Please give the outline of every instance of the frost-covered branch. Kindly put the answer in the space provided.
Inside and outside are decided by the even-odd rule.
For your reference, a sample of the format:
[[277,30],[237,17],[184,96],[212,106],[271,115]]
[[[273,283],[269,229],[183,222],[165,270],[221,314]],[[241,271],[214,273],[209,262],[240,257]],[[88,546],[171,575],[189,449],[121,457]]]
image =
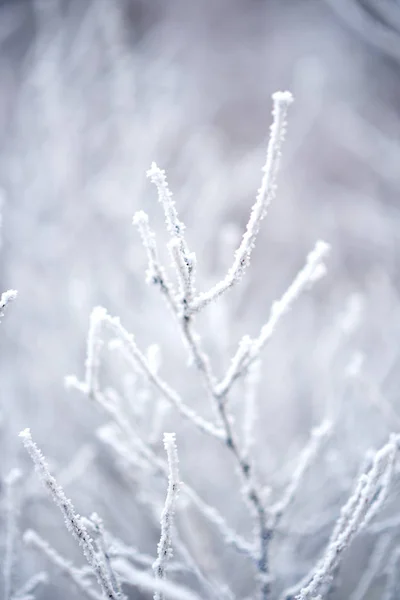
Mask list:
[[[237,551],[254,560],[254,548],[228,524],[223,516],[216,508],[209,505],[191,486],[186,483],[181,483],[181,490],[182,492],[205,519],[221,536],[225,543],[235,548]],[[168,465],[159,457],[154,452],[151,448],[145,445],[136,432],[128,436],[129,446],[126,448],[118,434],[118,441],[109,429],[102,428],[101,433],[101,439],[111,445],[116,454],[124,459],[133,469],[141,466],[137,456],[132,453],[132,446],[141,453],[141,458],[145,461],[143,467],[147,469],[150,467],[156,472],[168,478]],[[117,420],[115,421],[123,433],[127,433],[130,429],[121,428]],[[113,416],[117,416],[116,412]],[[95,396],[101,398],[101,396]]]
[[96,545],[104,563],[106,566],[109,578],[113,587],[122,598],[122,589],[118,574],[114,570],[111,560],[108,545],[105,538],[105,533],[103,521],[95,512],[90,516],[90,521],[94,529],[96,537]]
[[156,579],[151,575],[143,571],[138,570],[126,561],[121,561],[117,566],[122,579],[128,583],[144,591],[153,592],[162,596],[167,600],[200,600],[200,597],[187,588],[177,584],[168,580]]
[[148,260],[148,269],[146,279],[148,283],[152,283],[159,286],[167,301],[175,314],[179,311],[175,296],[175,293],[169,280],[167,274],[161,264],[158,256],[157,245],[154,232],[150,229],[148,215],[143,211],[139,211],[134,215],[133,224],[138,228],[142,241],[143,245],[146,251]]
[[251,256],[260,227],[262,221],[267,214],[267,210],[276,193],[276,182],[280,162],[282,146],[286,131],[286,120],[288,108],[293,100],[292,94],[286,91],[273,93],[273,119],[265,164],[263,168],[263,178],[244,234],[240,245],[235,254],[233,263],[224,279],[207,292],[201,294],[194,299],[189,309],[193,312],[198,312],[211,302],[216,299],[235,284],[241,280],[246,269],[249,265]]
[[50,473],[47,463],[42,453],[32,439],[29,428],[19,433],[24,445],[35,465],[35,467],[44,485],[50,493],[54,501],[60,509],[63,515],[66,527],[77,540],[82,549],[84,555],[95,574],[98,582],[104,594],[111,600],[120,600],[124,598],[118,591],[114,589],[111,582],[105,565],[99,558],[94,548],[92,539],[84,526],[80,517],[76,512],[71,502],[65,495],[63,490],[57,483],[55,479]]
[[309,582],[303,586],[295,600],[315,600],[324,588],[331,580],[340,564],[343,552],[348,548],[356,536],[360,533],[376,514],[387,496],[393,473],[395,461],[399,450],[400,436],[393,435],[385,446],[375,454],[372,465],[368,472],[361,475],[353,493],[343,508],[333,532],[324,555],[315,569]]
[[332,427],[330,421],[324,421],[321,425],[312,431],[310,440],[301,453],[299,459],[298,464],[282,497],[270,510],[273,516],[273,528],[276,529],[282,517],[295,499],[298,491],[303,481],[305,475],[314,459],[318,456],[321,446],[330,434]]
[[[176,502],[180,484],[179,480],[178,457],[175,434],[171,433],[164,433],[164,444],[167,454],[169,471],[168,490],[164,506],[161,517],[161,535],[157,550],[158,556],[153,566],[154,575],[156,579],[166,580],[166,570],[167,562],[172,556],[172,531]],[[154,600],[165,600],[165,595],[157,591],[154,596]]]
[[157,188],[159,200],[163,207],[165,216],[167,229],[171,237],[168,247],[176,267],[180,289],[180,299],[184,314],[190,305],[194,294],[194,284],[196,261],[195,253],[189,251],[184,235],[185,227],[179,219],[173,198],[168,186],[165,171],[160,168],[153,162],[151,167],[146,174]]
[[100,314],[95,308],[90,315],[90,322],[87,343],[87,353],[85,365],[85,390],[91,398],[97,392],[99,387],[98,376],[100,361],[100,353],[103,346],[103,342],[100,335],[101,320],[99,319]]
[[[147,281],[151,281],[159,286],[169,306],[172,310],[181,328],[181,332],[190,353],[192,361],[201,372],[204,377],[205,385],[208,392],[212,397],[216,383],[208,357],[201,347],[199,336],[193,329],[189,308],[192,291],[192,285],[188,278],[184,279],[188,287],[182,292],[180,300],[175,294],[159,261],[155,237],[148,224],[148,217],[143,211],[139,211],[134,217],[134,222],[138,227],[148,258],[148,264]],[[183,232],[183,226],[178,220],[167,217],[167,223],[168,228],[179,232],[179,236],[173,239],[169,246],[178,265],[181,273],[191,273],[188,264],[194,265],[194,258],[190,259],[191,255],[182,250],[184,243]],[[173,227],[168,225],[172,221],[177,224]],[[175,214],[175,208],[173,204],[173,214]],[[166,208],[167,216],[170,211]]]
[[292,307],[297,298],[312,284],[321,278],[326,272],[324,261],[329,250],[329,245],[322,241],[318,241],[314,249],[307,257],[306,264],[280,299],[273,304],[268,321],[261,329],[259,336],[252,340],[249,336],[245,336],[242,340],[236,353],[232,359],[231,364],[225,376],[218,386],[217,391],[218,395],[222,397],[227,394],[234,381],[244,373],[248,367],[259,355],[264,346],[269,340],[274,332],[276,327],[281,319]]
[[170,388],[151,367],[148,360],[138,347],[132,335],[122,326],[119,318],[110,316],[104,308],[98,307],[92,310],[91,321],[91,328],[96,334],[89,335],[86,365],[85,383],[79,383],[74,376],[67,378],[67,384],[78,388],[84,393],[91,396],[97,388],[89,387],[97,380],[93,378],[92,373],[97,370],[98,353],[97,351],[100,346],[98,339],[100,328],[102,324],[107,324],[118,338],[124,345],[134,363],[163,396],[167,400],[174,406],[183,417],[193,423],[196,427],[214,437],[222,438],[222,431],[203,418],[185,404],[177,392]]
[[245,455],[249,456],[255,443],[254,430],[257,417],[257,388],[261,378],[261,361],[254,361],[250,367],[244,379],[244,395],[243,402],[244,406],[243,425],[242,433],[243,437],[243,451]]

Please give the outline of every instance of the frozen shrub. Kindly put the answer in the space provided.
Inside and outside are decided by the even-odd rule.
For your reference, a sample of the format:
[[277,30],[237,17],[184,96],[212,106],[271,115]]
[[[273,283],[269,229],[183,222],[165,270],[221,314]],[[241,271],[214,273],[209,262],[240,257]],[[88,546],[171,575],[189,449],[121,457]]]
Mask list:
[[[161,513],[161,533],[156,558],[152,559],[132,545],[126,547],[107,530],[99,516],[93,515],[88,519],[81,517],[51,473],[44,457],[26,429],[20,434],[41,479],[63,514],[66,526],[79,543],[89,567],[75,567],[33,531],[25,534],[26,542],[36,547],[88,598],[100,597],[91,580],[93,573],[104,597],[116,600],[131,597],[127,586],[153,591],[155,600],[170,598],[234,598],[236,594],[228,581],[222,581],[200,568],[191,554],[191,541],[174,521],[187,502],[193,505],[228,548],[234,548],[244,565],[250,565],[254,571],[248,594],[261,600],[283,599],[312,600],[327,598],[335,586],[343,555],[360,532],[365,531],[386,500],[395,472],[400,439],[394,434],[379,451],[370,454],[349,498],[343,507],[320,559],[294,586],[287,582],[282,592],[276,584],[272,554],[283,518],[296,499],[308,472],[338,423],[326,420],[313,431],[285,485],[278,492],[271,490],[256,471],[257,447],[253,429],[257,411],[253,387],[257,384],[257,374],[263,359],[263,351],[281,320],[299,297],[324,275],[328,244],[319,240],[306,259],[305,264],[281,298],[273,303],[268,319],[254,338],[244,335],[222,377],[217,377],[213,362],[195,326],[199,315],[241,281],[248,267],[261,223],[276,192],[278,168],[286,129],[286,115],[293,98],[288,91],[273,94],[273,121],[262,180],[246,229],[227,274],[206,292],[196,290],[197,260],[186,239],[185,227],[180,218],[163,170],[153,163],[147,175],[156,187],[164,214],[169,238],[168,249],[175,274],[173,279],[161,260],[155,233],[151,228],[147,214],[141,211],[132,220],[139,230],[148,260],[147,282],[159,288],[179,329],[192,368],[198,372],[202,381],[199,391],[212,404],[212,417],[202,415],[162,376],[155,346],[146,353],[117,317],[110,316],[105,308],[98,307],[93,310],[90,321],[84,380],[69,376],[66,383],[101,407],[111,422],[98,433],[113,452],[128,477],[148,473],[167,482],[167,496],[160,512],[160,499],[146,495],[144,503],[152,514]],[[196,473],[180,482],[175,434],[164,434],[167,462],[159,453],[148,431],[139,429],[138,406],[132,412],[118,386],[103,387],[100,374],[106,336],[112,336],[112,347],[120,351],[135,381],[133,402],[145,402],[146,420],[163,419],[165,403],[203,436],[216,443],[220,452],[229,454],[248,516],[251,530],[243,533],[230,524],[222,511],[212,506],[196,490]],[[241,430],[234,418],[232,395],[240,382],[247,384],[247,392],[242,398],[245,426]],[[392,568],[387,582],[391,590],[394,585]],[[194,539],[200,536],[194,525],[189,530]],[[127,526],[127,533],[133,545],[135,535]],[[202,449],[192,448],[199,456],[202,461]],[[12,572],[9,558],[6,573]],[[151,566],[154,578],[147,572]]]

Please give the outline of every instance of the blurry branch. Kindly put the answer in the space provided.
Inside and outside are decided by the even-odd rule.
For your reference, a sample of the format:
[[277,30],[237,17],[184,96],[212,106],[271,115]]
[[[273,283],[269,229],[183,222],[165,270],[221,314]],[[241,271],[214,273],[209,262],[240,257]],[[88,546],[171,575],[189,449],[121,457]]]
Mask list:
[[0,33],[0,45],[7,41],[21,26],[23,27],[26,14],[23,3],[18,4],[14,3],[7,6],[3,5],[1,8]]
[[24,543],[37,549],[48,559],[48,561],[52,564],[61,572],[63,576],[70,580],[74,585],[83,595],[91,600],[101,600],[102,595],[95,591],[92,586],[91,582],[87,580],[79,568],[75,567],[72,563],[62,556],[42,538],[39,534],[32,530],[27,530],[24,534]]
[[69,486],[84,475],[94,460],[96,455],[94,448],[89,444],[84,444],[76,453],[70,461],[58,474],[58,480],[63,487]]
[[391,557],[390,557],[386,571],[387,579],[384,591],[382,596],[382,600],[396,600],[399,598],[400,586],[399,570],[400,564],[400,547],[396,546],[392,553]]
[[18,523],[19,510],[18,506],[18,502],[16,498],[16,486],[21,479],[22,475],[18,469],[13,469],[5,479],[5,489],[6,502],[5,517],[6,521],[5,544],[5,553],[3,565],[3,574],[4,586],[3,590],[4,596],[4,600],[12,600],[14,593],[14,579],[16,563],[16,545],[19,532]]
[[[32,440],[29,430],[24,430],[20,435],[27,450],[35,464],[36,468],[43,483],[49,490],[55,502],[61,510],[68,529],[78,541],[83,550],[84,555],[97,579],[104,594],[111,600],[123,600],[125,596],[120,589],[119,577],[111,563],[111,558],[105,542],[103,523],[97,516],[92,517],[90,525],[95,530],[97,551],[85,525],[86,520],[76,514],[74,507],[50,473],[43,455]],[[185,597],[180,587],[165,582],[165,562],[171,554],[171,532],[172,518],[178,487],[179,479],[177,467],[177,456],[174,435],[166,434],[164,439],[167,452],[170,476],[167,497],[161,521],[161,537],[158,549],[158,558],[154,564],[154,568],[157,574],[155,579],[137,571],[133,567],[129,567],[130,578],[129,584],[155,591],[155,599],[162,600],[169,598],[179,599]],[[85,595],[94,600],[99,600],[100,596],[91,587],[80,570],[74,567],[62,557],[33,531],[28,531],[25,535],[25,542],[36,546],[73,581]],[[185,596],[195,598],[193,594],[189,593]]]
[[[221,583],[213,580],[209,573],[204,574],[193,557],[184,541],[182,539],[178,531],[176,531],[174,544],[176,551],[181,558],[187,569],[197,580],[201,587],[207,595],[207,597],[214,598],[214,600],[232,600],[232,595],[227,585]],[[172,564],[170,564],[169,571],[172,572]]]
[[372,5],[371,10],[393,30],[398,32],[400,29],[400,7],[397,0],[380,0],[379,4],[374,3],[372,0]]
[[370,469],[365,473],[361,473],[353,493],[343,508],[330,539],[325,553],[315,568],[298,585],[284,593],[283,598],[288,600],[294,597],[298,600],[309,600],[316,599],[330,584],[340,565],[343,553],[350,545],[354,539],[369,523],[381,507],[387,496],[392,479],[395,461],[399,450],[400,436],[392,435],[388,443],[375,454]]
[[400,178],[397,161],[398,147],[398,136],[397,131],[392,129],[397,117],[389,106],[385,107],[385,121],[391,124],[391,131],[384,131],[381,122],[377,125],[363,117],[343,102],[339,102],[333,111],[329,120],[325,125],[328,129],[330,135],[334,136],[335,141],[348,150],[367,165],[369,169],[376,173],[398,189]]
[[369,558],[368,564],[357,585],[350,597],[349,600],[363,600],[366,596],[375,579],[382,573],[384,565],[392,539],[390,535],[387,534],[382,536],[375,542],[375,546]]
[[[219,585],[214,583],[209,576],[204,576],[197,564],[191,555],[187,547],[180,538],[179,531],[176,531],[174,545],[176,554],[179,554],[179,561],[170,561],[168,569],[170,573],[191,573],[197,580],[199,584],[204,590],[208,597],[212,597],[216,600],[222,600],[226,595]],[[108,532],[106,532],[110,547],[110,556],[114,559],[114,563],[116,559],[125,559],[144,568],[152,569],[154,562],[154,557],[148,555],[141,552],[133,546],[124,544],[121,540],[117,539]],[[156,517],[158,521],[158,511]]]
[[[84,568],[78,568],[74,566],[67,560],[56,552],[53,548],[34,531],[29,530],[24,533],[25,544],[35,547],[45,555],[49,561],[61,571],[63,575],[71,581],[79,590],[83,595],[91,600],[101,600],[102,596],[93,589],[91,583],[87,578],[88,574]],[[145,591],[151,592],[156,591],[164,594],[166,598],[171,598],[171,600],[199,600],[199,598],[190,591],[168,581],[157,581],[150,575],[138,570],[127,562],[117,558],[114,562],[121,578],[127,583]]]
[[243,402],[244,406],[243,425],[242,438],[243,436],[243,451],[245,455],[251,455],[255,441],[254,429],[257,417],[257,388],[261,378],[261,360],[256,360],[249,368],[243,380],[244,388],[244,397]]
[[298,464],[284,493],[280,501],[271,507],[272,519],[272,526],[274,530],[279,526],[280,521],[296,497],[299,489],[303,481],[305,476],[313,461],[319,454],[322,445],[330,435],[331,431],[331,423],[326,421],[312,431],[310,440],[301,453],[299,459]]
[[400,527],[400,515],[396,513],[396,515],[375,523],[371,524],[368,528],[368,532],[372,534],[385,534],[397,529]]
[[[385,0],[381,0],[373,5],[373,9],[379,15],[388,20],[389,26],[384,24],[370,14],[368,12],[358,0],[325,0],[334,13],[347,25],[357,33],[363,40],[363,41],[397,61],[400,61],[400,10],[397,3],[390,3]],[[398,30],[393,29],[392,26]]]
[[187,588],[170,581],[161,579],[155,580],[153,576],[143,571],[139,571],[125,561],[117,564],[117,567],[122,579],[128,584],[134,582],[135,587],[145,591],[161,594],[167,599],[176,600],[200,600],[200,597]]
[[157,245],[155,235],[149,225],[149,219],[147,214],[143,211],[138,211],[133,218],[133,224],[138,228],[142,241],[144,247],[146,251],[148,260],[148,269],[146,279],[148,283],[157,284],[164,295],[174,314],[178,312],[177,303],[173,293],[172,286],[168,279],[165,269],[161,265],[158,255]]
[[35,592],[37,587],[48,582],[48,576],[46,572],[39,572],[31,577],[23,586],[16,591],[14,597],[13,595],[13,600],[35,600]]
[[108,544],[107,543],[105,537],[104,525],[102,519],[95,513],[93,513],[90,518],[89,522],[90,522],[94,531],[95,541],[99,554],[102,558],[106,567],[110,581],[114,589],[117,590],[118,594],[122,597],[122,593],[121,584],[118,576],[115,572],[112,566],[111,561]]
[[362,365],[354,378],[354,383],[359,387],[362,394],[371,405],[380,413],[388,427],[400,432],[400,417],[388,400],[379,389],[378,385],[368,375],[362,368]]

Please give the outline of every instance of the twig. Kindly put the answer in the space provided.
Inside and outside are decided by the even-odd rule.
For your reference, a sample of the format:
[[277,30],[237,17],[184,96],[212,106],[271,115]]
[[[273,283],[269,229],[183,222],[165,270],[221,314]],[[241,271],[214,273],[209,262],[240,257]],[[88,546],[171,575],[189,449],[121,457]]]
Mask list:
[[[167,562],[172,556],[172,531],[176,501],[179,490],[179,481],[178,458],[175,436],[175,434],[164,433],[164,444],[168,458],[169,475],[167,495],[161,517],[161,535],[157,550],[158,556],[153,566],[154,575],[156,579],[164,581],[166,578],[166,566]],[[154,600],[165,600],[165,595],[161,592],[156,591],[154,595]]]
[[64,517],[64,520],[67,528],[78,541],[85,557],[95,574],[98,582],[104,594],[111,600],[120,600],[124,598],[117,590],[114,590],[104,563],[100,560],[93,546],[93,542],[71,502],[65,495],[63,490],[57,483],[55,479],[50,473],[47,463],[43,455],[32,439],[29,428],[19,433],[24,445],[35,465],[35,467],[43,483],[47,488],[56,504],[58,505]]

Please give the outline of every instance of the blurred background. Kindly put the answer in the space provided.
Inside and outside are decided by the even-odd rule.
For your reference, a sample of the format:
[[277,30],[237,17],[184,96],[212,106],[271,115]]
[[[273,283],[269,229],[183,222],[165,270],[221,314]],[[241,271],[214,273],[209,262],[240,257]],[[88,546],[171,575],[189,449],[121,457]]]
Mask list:
[[[301,578],[318,558],[368,448],[377,447],[400,428],[399,357],[400,21],[400,3],[396,0],[205,0],[197,3],[180,0],[3,0],[0,4],[0,181],[1,216],[0,289],[17,288],[19,295],[0,324],[0,417],[1,477],[17,466],[25,473],[21,493],[21,530],[32,526],[69,559],[82,560],[55,507],[42,495],[17,435],[27,425],[82,515],[97,511],[114,534],[154,555],[159,533],[157,522],[136,497],[164,499],[165,488],[150,472],[130,479],[101,438],[108,417],[79,393],[65,389],[64,378],[72,372],[83,378],[89,317],[92,307],[100,304],[124,323],[142,349],[160,344],[161,374],[204,416],[212,415],[194,368],[189,366],[180,334],[157,290],[145,284],[146,256],[131,218],[137,209],[147,211],[161,249],[167,240],[161,207],[146,172],[153,160],[166,170],[190,246],[198,257],[198,289],[205,290],[225,274],[245,227],[260,181],[271,120],[271,93],[288,88],[294,94],[275,201],[262,228],[245,281],[208,309],[197,325],[220,377],[243,334],[255,336],[267,319],[272,301],[282,295],[318,238],[332,244],[327,276],[299,300],[263,353],[262,376],[256,392],[258,415],[254,454],[259,476],[277,498],[311,429],[327,416],[335,422],[333,437],[325,447],[274,544],[273,561],[276,593]],[[159,438],[150,442],[162,453],[162,428],[177,431],[182,475],[242,533],[251,529],[231,459],[225,448],[207,442],[172,411],[165,411]],[[180,525],[196,560],[206,573],[228,584],[238,599],[252,594],[254,572],[244,559],[223,546],[202,520],[188,509]],[[37,593],[37,599],[73,597],[74,590],[41,555],[20,545],[19,577],[48,568],[51,582]],[[140,392],[111,346],[103,351],[102,376],[105,385],[122,386],[132,402]],[[345,561],[333,599],[349,597],[366,568],[367,557],[357,544]],[[147,437],[146,425],[154,410],[148,397],[133,418]],[[244,410],[241,386],[231,403],[239,427]],[[379,598],[386,580],[382,572],[363,598]],[[369,551],[377,540],[371,532],[360,545]],[[400,530],[393,527],[387,553],[394,549]],[[395,489],[386,511],[397,503]]]

